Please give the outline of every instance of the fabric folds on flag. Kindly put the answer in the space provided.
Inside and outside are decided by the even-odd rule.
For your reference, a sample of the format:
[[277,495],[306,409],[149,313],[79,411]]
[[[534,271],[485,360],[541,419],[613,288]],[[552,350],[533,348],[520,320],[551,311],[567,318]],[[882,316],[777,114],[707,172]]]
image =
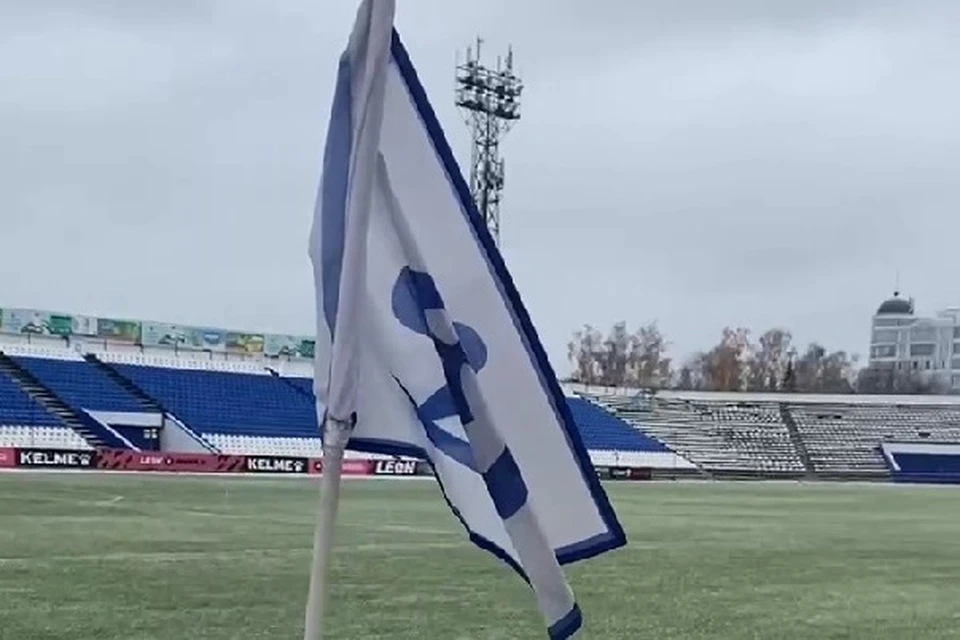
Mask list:
[[310,245],[315,274],[318,325],[315,384],[319,414],[357,421],[349,447],[358,451],[419,457],[430,461],[449,506],[475,544],[506,562],[531,585],[551,638],[568,638],[581,626],[581,614],[560,567],[626,544],[624,533],[600,485],[547,358],[500,255],[486,229],[406,51],[393,27],[394,0],[367,0],[361,4],[352,35],[340,60]]

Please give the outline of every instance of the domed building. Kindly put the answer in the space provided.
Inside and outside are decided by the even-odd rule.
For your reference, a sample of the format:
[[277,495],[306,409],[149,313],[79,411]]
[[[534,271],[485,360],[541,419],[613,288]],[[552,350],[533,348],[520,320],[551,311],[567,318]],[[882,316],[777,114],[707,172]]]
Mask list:
[[906,300],[899,297],[899,292],[895,291],[893,297],[886,300],[880,305],[876,313],[877,316],[884,315],[905,315],[912,316],[914,312],[913,300]]
[[913,299],[906,299],[900,296],[900,292],[895,291],[892,297],[882,301],[873,317],[869,361],[870,368],[920,374],[927,378],[936,378],[944,390],[960,390],[960,307],[941,311],[933,317],[921,317],[916,315]]

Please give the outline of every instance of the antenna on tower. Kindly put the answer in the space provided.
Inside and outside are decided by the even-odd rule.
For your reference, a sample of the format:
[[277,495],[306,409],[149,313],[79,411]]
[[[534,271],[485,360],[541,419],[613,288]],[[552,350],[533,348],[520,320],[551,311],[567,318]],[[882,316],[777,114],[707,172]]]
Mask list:
[[499,244],[500,224],[500,205],[504,185],[505,163],[499,152],[499,146],[502,139],[520,117],[520,101],[523,85],[519,77],[514,73],[512,48],[508,48],[505,60],[498,56],[495,69],[483,66],[481,60],[482,39],[478,37],[475,46],[467,48],[465,61],[456,65],[456,104],[461,110],[471,133],[472,143],[470,177],[471,194],[495,242]]

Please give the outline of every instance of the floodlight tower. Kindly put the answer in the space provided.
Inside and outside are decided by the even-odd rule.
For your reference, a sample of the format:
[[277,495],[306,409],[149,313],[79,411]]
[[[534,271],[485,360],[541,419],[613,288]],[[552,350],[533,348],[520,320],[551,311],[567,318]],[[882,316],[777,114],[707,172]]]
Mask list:
[[498,56],[495,70],[481,65],[481,48],[483,41],[478,37],[475,47],[468,47],[465,62],[456,64],[456,105],[461,109],[471,133],[472,141],[470,180],[471,194],[495,241],[499,244],[500,224],[500,205],[504,184],[504,162],[499,151],[500,141],[520,117],[520,101],[523,85],[519,77],[514,73],[512,49],[509,49],[505,60]]

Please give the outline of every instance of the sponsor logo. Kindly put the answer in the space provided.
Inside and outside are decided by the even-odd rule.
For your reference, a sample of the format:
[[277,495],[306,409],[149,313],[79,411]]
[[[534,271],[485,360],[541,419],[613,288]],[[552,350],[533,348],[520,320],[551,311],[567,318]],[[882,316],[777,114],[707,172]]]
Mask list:
[[631,478],[631,470],[627,468],[621,467],[611,467],[609,471],[611,479],[617,479],[622,480]]
[[305,459],[293,458],[257,457],[246,457],[246,469],[248,472],[261,473],[304,473],[307,469],[307,463]]
[[623,467],[613,467],[599,466],[595,468],[599,478],[605,480],[649,480],[653,477],[651,470],[647,468]]
[[342,471],[344,475],[366,475],[370,474],[370,460],[345,460],[343,463]]
[[17,454],[17,466],[32,467],[77,468],[86,468],[94,466],[94,452],[86,452],[44,450],[19,450]]
[[[370,475],[372,466],[371,461],[364,459],[352,459],[348,460],[344,460],[342,464],[342,474],[350,476],[363,476]],[[321,474],[323,471],[323,464],[322,459],[311,459],[309,462],[309,473],[314,474]]]
[[206,468],[210,463],[210,457],[199,457],[179,456],[173,457],[169,457],[165,459],[165,464],[170,465],[175,465],[178,467],[187,467]]
[[373,470],[374,475],[399,475],[404,476],[411,475],[415,475],[417,470],[417,465],[416,461],[391,460],[375,460]]

